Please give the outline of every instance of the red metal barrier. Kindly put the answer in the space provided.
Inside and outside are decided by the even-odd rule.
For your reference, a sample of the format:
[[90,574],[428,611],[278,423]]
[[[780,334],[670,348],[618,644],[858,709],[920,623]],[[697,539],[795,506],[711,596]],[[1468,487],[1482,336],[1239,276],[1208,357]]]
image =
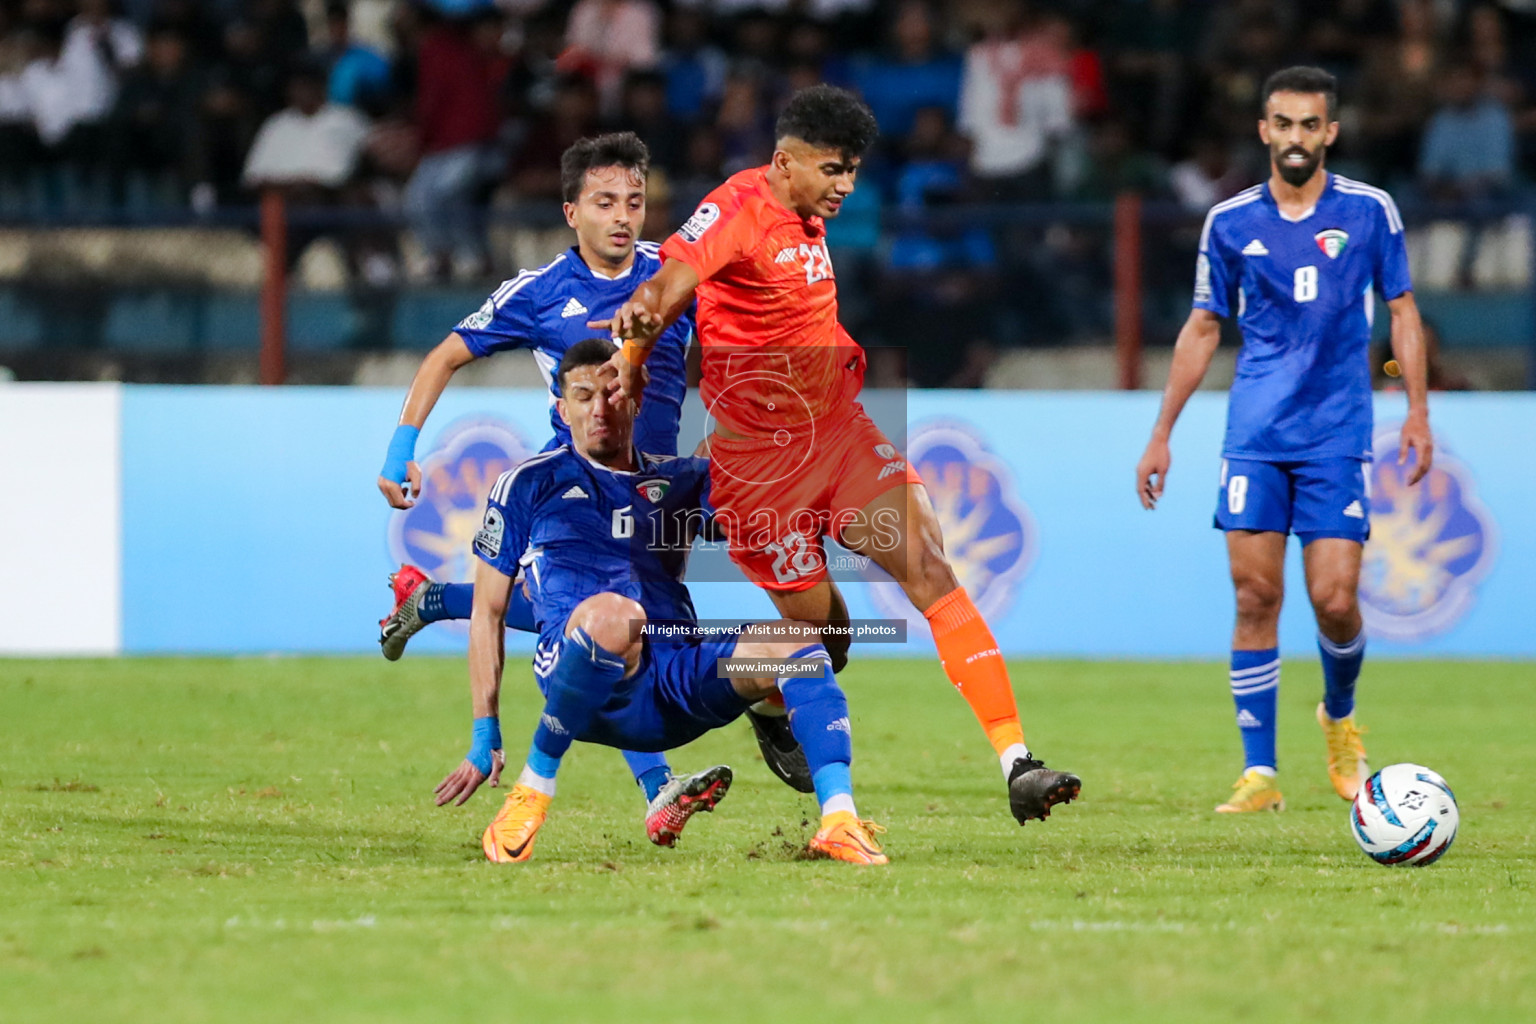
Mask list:
[[1119,387],[1127,391],[1140,388],[1143,340],[1142,285],[1142,199],[1132,192],[1117,196],[1114,212],[1114,262],[1115,330]]
[[260,299],[261,334],[260,349],[260,382],[265,385],[283,384],[286,376],[285,354],[286,334],[285,312],[287,292],[287,219],[283,194],[274,188],[263,191],[260,210],[260,229],[263,252],[263,275]]

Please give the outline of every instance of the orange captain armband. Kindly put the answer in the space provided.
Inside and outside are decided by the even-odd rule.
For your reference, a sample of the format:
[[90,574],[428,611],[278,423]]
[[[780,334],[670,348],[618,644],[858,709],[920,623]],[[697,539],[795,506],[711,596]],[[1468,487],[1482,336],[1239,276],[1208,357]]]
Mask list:
[[632,339],[628,339],[623,342],[621,351],[625,359],[632,365],[636,367],[643,366],[651,351],[651,346],[642,345]]

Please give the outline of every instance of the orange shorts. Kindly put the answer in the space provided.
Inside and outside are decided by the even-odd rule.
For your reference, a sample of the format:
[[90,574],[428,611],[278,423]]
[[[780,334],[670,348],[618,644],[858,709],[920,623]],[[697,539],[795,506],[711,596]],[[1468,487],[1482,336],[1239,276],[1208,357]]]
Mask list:
[[780,432],[775,438],[733,440],[710,437],[711,503],[727,538],[732,559],[754,583],[767,590],[802,591],[826,578],[827,566],[822,537],[837,539],[867,505],[893,488],[922,480],[857,402],[845,417]]

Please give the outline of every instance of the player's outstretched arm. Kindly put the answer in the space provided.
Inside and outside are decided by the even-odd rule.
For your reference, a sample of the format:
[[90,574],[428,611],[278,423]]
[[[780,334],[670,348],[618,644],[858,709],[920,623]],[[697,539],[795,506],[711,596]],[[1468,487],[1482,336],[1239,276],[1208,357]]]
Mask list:
[[419,432],[455,372],[476,358],[458,333],[451,333],[424,358],[411,384],[378,481],[378,488],[392,507],[403,510],[412,507],[421,490],[421,473],[414,457]]
[[616,372],[616,388],[623,396],[638,400],[645,383],[641,369],[660,334],[689,308],[700,280],[694,269],[679,260],[666,259],[657,274],[639,286],[627,301],[608,319],[587,322],[589,327],[608,330],[614,343],[622,347],[611,363]]
[[1400,366],[1409,404],[1408,417],[1401,430],[1399,465],[1406,463],[1410,448],[1416,453],[1416,464],[1408,479],[1410,485],[1415,484],[1427,474],[1433,463],[1433,440],[1429,425],[1427,401],[1427,356],[1422,323],[1412,291],[1388,301],[1391,318],[1391,344],[1394,356]]
[[1137,495],[1145,509],[1154,509],[1163,492],[1171,462],[1169,442],[1172,430],[1187,401],[1201,383],[1220,340],[1220,317],[1208,310],[1197,308],[1192,310],[1178,336],[1158,418],[1147,446],[1137,468]]
[[497,787],[505,759],[499,729],[499,693],[504,663],[504,622],[513,580],[488,563],[478,560],[470,625],[469,666],[474,722],[471,750],[462,763],[435,787],[436,804],[441,806],[450,802],[460,806],[486,781]]

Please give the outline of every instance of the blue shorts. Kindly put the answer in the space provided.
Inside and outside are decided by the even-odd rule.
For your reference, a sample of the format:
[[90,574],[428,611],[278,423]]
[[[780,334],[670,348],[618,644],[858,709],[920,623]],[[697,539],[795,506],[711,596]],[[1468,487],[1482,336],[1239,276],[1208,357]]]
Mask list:
[[[737,645],[739,629],[720,632],[706,641],[646,641],[639,668],[634,675],[622,681],[586,731],[575,739],[631,751],[658,752],[682,746],[739,718],[753,702],[738,695],[728,678],[716,675],[717,659],[730,656]],[[562,630],[552,630],[539,640],[534,657],[534,675],[542,693],[546,691],[548,678],[567,642]]]
[[1272,462],[1234,458],[1223,459],[1220,488],[1214,526],[1222,530],[1268,531],[1297,534],[1304,545],[1320,538],[1341,538],[1363,543],[1369,536],[1369,492],[1365,460],[1342,457],[1298,462]]

